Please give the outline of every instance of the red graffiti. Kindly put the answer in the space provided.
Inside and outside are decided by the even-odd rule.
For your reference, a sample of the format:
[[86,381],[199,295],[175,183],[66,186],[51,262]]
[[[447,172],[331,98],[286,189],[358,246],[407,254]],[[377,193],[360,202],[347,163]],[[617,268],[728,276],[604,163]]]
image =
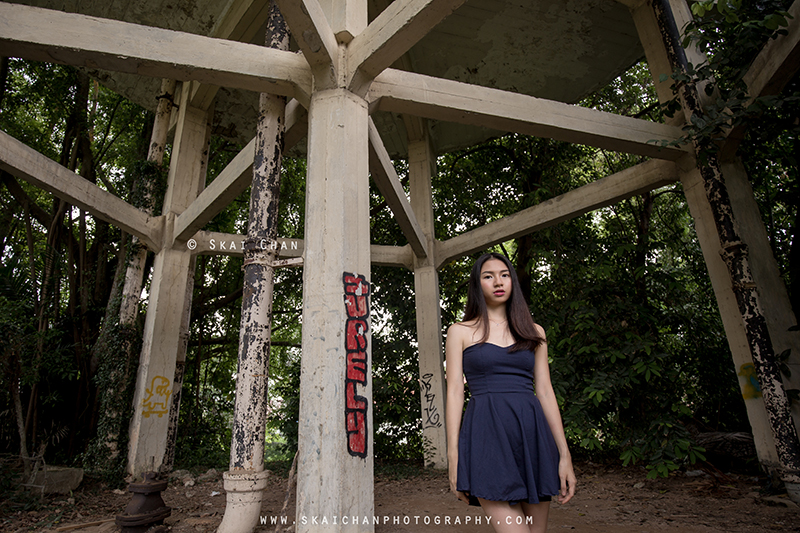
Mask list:
[[365,397],[358,395],[357,385],[365,386],[367,382],[367,339],[369,311],[369,293],[370,287],[364,276],[344,273],[343,277],[344,287],[344,298],[347,317],[345,328],[346,368],[345,391],[345,411],[348,452],[352,455],[364,458],[367,454],[367,409],[369,400]]

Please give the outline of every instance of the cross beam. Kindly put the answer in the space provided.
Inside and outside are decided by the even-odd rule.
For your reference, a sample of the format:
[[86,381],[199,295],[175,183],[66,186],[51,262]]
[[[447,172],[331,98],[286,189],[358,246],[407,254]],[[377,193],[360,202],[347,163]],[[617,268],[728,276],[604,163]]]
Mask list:
[[153,77],[190,81],[290,96],[306,101],[311,89],[311,72],[305,59],[294,53],[260,46],[106,19],[15,4],[0,2],[0,42],[4,55],[92,68],[98,68]]
[[[199,255],[228,255],[238,257],[243,257],[243,244],[247,237],[246,235],[204,231],[199,231],[193,236],[196,247],[193,251]],[[371,244],[370,249],[371,264],[379,266],[404,267],[409,270],[413,270],[413,254],[410,245],[400,246],[381,245]],[[278,238],[276,248],[280,259],[293,259],[302,258],[305,247],[304,239]],[[234,248],[230,248],[233,243]]]
[[414,115],[431,119],[493,128],[502,131],[515,132],[661,159],[676,160],[692,150],[687,146],[662,148],[655,143],[662,140],[677,140],[682,134],[680,128],[516,93],[391,69],[387,69],[377,76],[370,89],[370,99],[380,110]]
[[[136,25],[122,22],[0,2],[0,40],[6,54],[41,60],[183,80],[190,80],[256,91],[293,96],[306,103],[311,90],[311,70],[305,59],[294,53],[253,45]],[[691,150],[688,146],[660,148],[656,142],[675,140],[682,136],[679,128],[515,93],[390,69],[385,69],[370,85],[371,108],[434,119],[528,134],[662,159],[676,160]]]
[[402,2],[393,2],[385,9],[368,25],[366,29],[356,36],[348,48],[348,73],[351,78],[359,71],[368,79],[372,79],[398,59],[437,25],[460,6],[466,0],[411,0]]
[[[234,0],[228,7],[226,12],[220,17],[210,33],[211,37],[249,43],[266,21],[269,13],[269,3],[262,0]],[[192,106],[201,109],[209,109],[215,98],[220,87],[216,85],[202,84],[195,82],[192,88],[192,92],[190,101]]]
[[[175,219],[172,244],[185,241],[192,236],[250,186],[252,179],[252,170],[255,153],[255,139],[252,139],[219,174],[211,184],[205,188],[187,209]],[[298,139],[305,134],[307,127],[305,110],[295,99],[286,105],[286,139],[291,139],[291,143],[287,142],[284,150],[291,148]]]
[[388,153],[385,148],[379,133],[371,118],[369,118],[369,147],[370,171],[373,179],[394,214],[399,226],[408,240],[415,254],[419,257],[424,257],[429,254],[426,238],[417,220],[410,203],[406,196]]
[[336,84],[338,69],[339,47],[335,36],[327,20],[318,0],[277,0],[280,10],[312,71],[315,75],[315,83],[332,86]]
[[[780,93],[785,85],[790,81],[800,68],[800,0],[796,0],[789,9],[790,20],[786,35],[781,36],[768,42],[755,59],[743,79],[747,86],[750,99]],[[726,159],[734,155],[745,135],[746,125],[740,124],[728,131],[726,140],[721,150],[722,159]]]
[[161,250],[163,218],[150,216],[121,199],[31,148],[4,132],[0,130],[0,168],[19,178],[23,179],[65,201],[89,212],[95,216],[137,237],[151,250]]

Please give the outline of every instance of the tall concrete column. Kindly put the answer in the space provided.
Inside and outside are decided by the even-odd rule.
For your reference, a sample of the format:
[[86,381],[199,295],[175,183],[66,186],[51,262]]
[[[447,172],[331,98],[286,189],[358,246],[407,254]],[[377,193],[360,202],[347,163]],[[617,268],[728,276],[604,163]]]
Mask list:
[[[425,443],[425,465],[436,468],[447,468],[447,452],[444,422],[445,395],[443,365],[442,336],[438,271],[435,266],[435,257],[430,255],[424,258],[415,257],[414,268],[417,338],[419,350],[420,395],[423,438]],[[427,239],[427,247],[433,255],[435,248],[434,216],[432,202],[431,177],[435,167],[436,155],[432,152],[426,128],[422,127],[424,134],[420,140],[409,140],[408,149],[411,206]]]
[[[733,201],[729,192],[734,184],[730,178],[739,179],[739,186],[746,178],[736,163],[724,165],[719,163],[715,155],[709,155],[707,164],[697,167],[697,173],[684,169],[681,179],[695,190],[703,189],[704,202],[697,193],[692,213],[707,217],[702,223],[715,226],[718,242],[707,242],[708,252],[704,246],[704,255],[709,258],[712,246],[723,259],[728,277],[715,281],[715,286],[726,287],[732,294],[739,317],[737,326],[742,329],[746,340],[751,362],[736,366],[741,370],[752,367],[752,372],[746,376],[757,391],[749,394],[745,383],[743,387],[744,396],[762,397],[777,459],[777,464],[760,458],[766,467],[780,475],[793,499],[800,499],[800,444],[775,357],[775,346],[772,342],[765,297],[769,287],[762,285],[768,276],[767,259],[753,254],[752,244],[765,255],[772,256],[768,244],[762,241],[766,234],[751,228],[742,232],[742,224],[739,217],[747,203]],[[655,0],[652,5],[652,15],[634,14],[640,29],[650,27],[649,44],[664,65],[663,54],[668,58],[667,64],[685,71],[687,67],[687,56],[680,43],[679,30],[691,16],[684,0]],[[702,91],[690,84],[680,87],[680,93],[686,119],[701,113]],[[749,223],[761,227],[760,216],[748,218]],[[761,424],[750,419],[755,433]],[[732,174],[728,179],[723,177],[726,170]],[[661,39],[655,39],[653,25]],[[730,326],[737,327],[732,315]],[[756,263],[761,263],[761,267],[750,267]],[[753,194],[748,189],[743,195]]]
[[[763,311],[776,354],[780,354],[785,350],[792,350],[787,363],[791,371],[791,377],[783,376],[786,389],[800,389],[800,333],[788,330],[797,324],[797,319],[793,311],[786,286],[780,273],[778,265],[772,250],[763,220],[744,166],[740,160],[736,159],[722,163],[722,171],[727,184],[732,207],[739,224],[740,233],[749,250],[752,270],[762,301],[766,302]],[[795,427],[800,433],[800,403],[794,402],[791,407]],[[736,369],[741,376],[752,375],[752,365]]]
[[754,438],[754,442],[760,463],[771,472],[778,468],[779,462],[772,432],[768,420],[766,410],[755,373],[745,330],[731,284],[727,267],[719,252],[719,236],[713,220],[713,214],[704,191],[702,178],[698,169],[688,168],[680,172],[682,187],[694,222],[695,228],[715,295],[735,368],[739,377],[739,384]]
[[[188,247],[163,248],[155,257],[134,399],[134,413],[131,423],[128,471],[135,476],[147,470],[159,471],[164,467],[169,421],[169,414],[175,388],[176,361],[182,345],[181,332],[184,319],[188,284],[192,283],[192,255]],[[184,84],[170,166],[167,191],[163,211],[166,216],[167,228],[171,228],[177,215],[183,212],[196,197],[204,186],[210,128],[208,113],[188,105],[188,84]]]
[[[765,468],[774,471],[779,463],[773,435],[769,425],[765,406],[759,389],[754,384],[754,377],[751,371],[753,363],[744,327],[732,287],[727,267],[719,252],[719,235],[715,225],[711,208],[704,191],[703,181],[699,170],[692,161],[685,161],[679,168],[684,193],[695,225],[695,229],[705,260],[736,370],[739,375],[739,384],[750,423],[759,460]],[[671,82],[660,80],[662,74],[670,75],[672,70],[654,12],[647,2],[631,11],[645,52],[660,102],[664,102],[672,98]],[[676,18],[691,16],[678,6],[674,6]],[[676,115],[675,120],[682,122],[682,118]]]
[[[129,257],[120,308],[120,324],[127,325],[132,324],[136,319],[142,288],[147,249],[139,243],[138,239],[134,235],[132,244],[133,256]],[[176,80],[164,79],[161,85],[159,100],[149,147],[147,161],[162,166],[163,158],[167,140],[176,87]],[[143,194],[145,204],[153,204],[153,196],[152,183],[142,183],[138,185],[144,189]],[[152,210],[148,209],[148,213],[152,214]]]
[[364,524],[364,518],[373,516],[373,468],[371,351],[369,310],[370,300],[370,245],[368,165],[368,111],[366,101],[346,90],[337,88],[317,91],[312,95],[309,109],[302,330],[302,351],[299,422],[296,532],[338,531],[357,532],[374,530],[372,524]]

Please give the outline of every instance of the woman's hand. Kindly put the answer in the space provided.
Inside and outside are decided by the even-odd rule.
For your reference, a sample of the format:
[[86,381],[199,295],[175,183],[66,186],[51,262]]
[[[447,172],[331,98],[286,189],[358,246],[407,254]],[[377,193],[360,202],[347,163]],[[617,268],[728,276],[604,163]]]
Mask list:
[[558,500],[560,504],[564,504],[570,501],[575,493],[576,483],[576,479],[570,455],[566,457],[562,457],[559,462],[559,476],[561,484]]

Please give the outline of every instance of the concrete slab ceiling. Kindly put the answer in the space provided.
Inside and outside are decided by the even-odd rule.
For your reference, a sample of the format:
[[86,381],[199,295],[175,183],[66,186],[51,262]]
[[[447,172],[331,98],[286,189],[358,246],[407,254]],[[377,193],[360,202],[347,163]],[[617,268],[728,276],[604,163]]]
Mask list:
[[[573,103],[606,84],[644,56],[628,7],[614,0],[467,0],[461,7],[412,48],[392,67],[423,74],[565,102]],[[210,36],[231,31],[226,14],[248,3],[267,5],[265,0],[53,0],[23,0],[18,3]],[[259,95],[245,91],[222,87],[216,97],[214,131],[244,145],[254,136]],[[106,86],[148,109],[155,110],[160,80],[133,75],[93,70],[90,74]],[[503,133],[485,128],[431,121],[429,125],[435,151],[439,154],[470,146]],[[405,125],[400,115],[378,111],[372,116],[391,157],[405,157],[407,144]],[[251,22],[261,26],[237,29],[240,39],[253,43],[263,42],[263,22]],[[368,0],[370,21],[390,4],[392,0]],[[301,154],[304,142],[295,151]]]

